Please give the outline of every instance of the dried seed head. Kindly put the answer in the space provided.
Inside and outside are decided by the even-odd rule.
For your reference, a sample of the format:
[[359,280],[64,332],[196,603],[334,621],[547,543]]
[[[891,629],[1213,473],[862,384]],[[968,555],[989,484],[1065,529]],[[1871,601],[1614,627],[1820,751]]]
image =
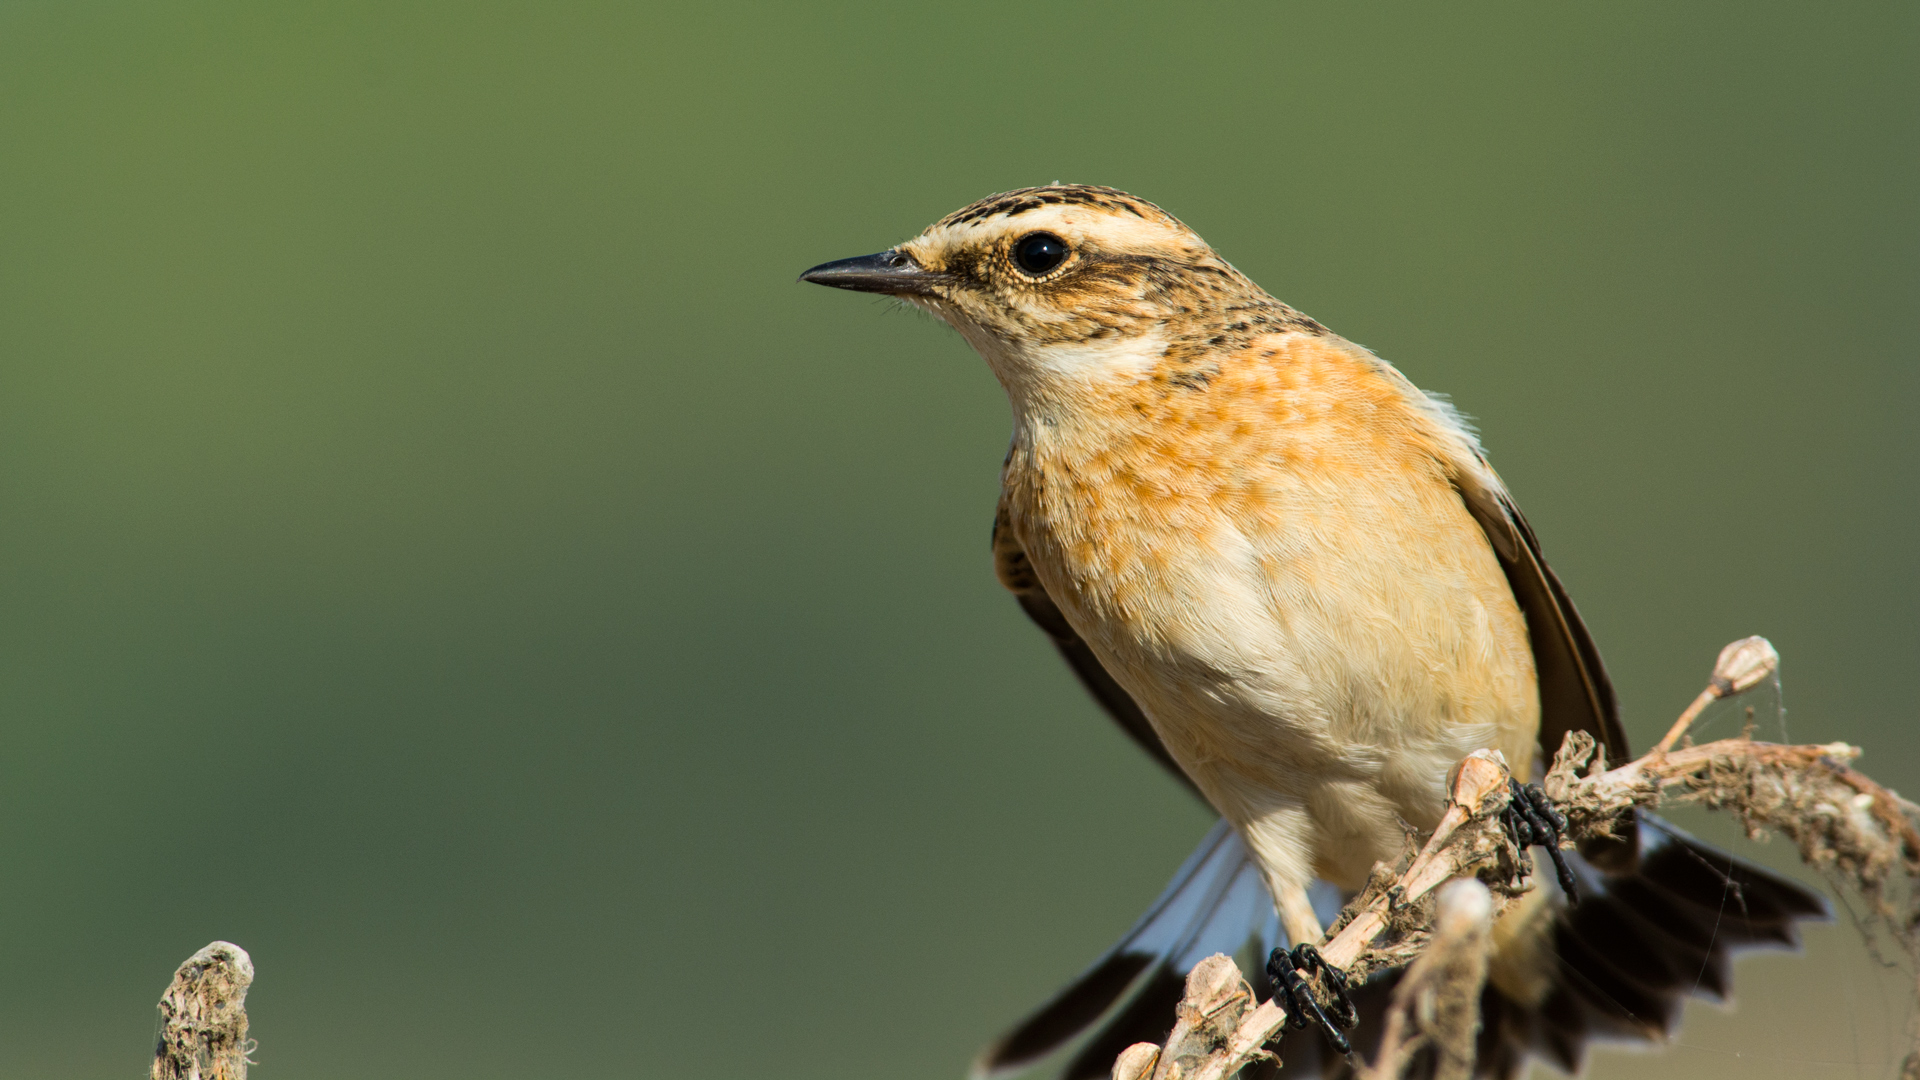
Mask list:
[[1488,797],[1497,792],[1505,792],[1510,772],[1503,754],[1498,749],[1481,749],[1473,752],[1450,769],[1448,781],[1453,801],[1469,812],[1477,812]]
[[1228,1005],[1235,996],[1245,993],[1246,984],[1238,968],[1231,959],[1221,954],[1215,954],[1198,963],[1188,975],[1183,1003],[1197,1009],[1200,1016],[1210,1016]]
[[246,950],[230,943],[216,940],[182,963],[159,1005],[161,1031],[156,1042],[155,1057],[150,1074],[152,1080],[246,1080],[250,1041],[244,1002],[255,971]]
[[1717,697],[1723,698],[1744,692],[1771,676],[1779,666],[1779,654],[1764,637],[1752,636],[1731,643],[1721,651],[1713,672],[1711,684]]
[[1440,890],[1436,907],[1435,934],[1451,939],[1486,932],[1495,913],[1493,897],[1486,885],[1474,878],[1461,878],[1451,882]]
[[1161,1047],[1151,1043],[1137,1043],[1130,1046],[1119,1055],[1112,1070],[1113,1080],[1146,1080],[1157,1066]]

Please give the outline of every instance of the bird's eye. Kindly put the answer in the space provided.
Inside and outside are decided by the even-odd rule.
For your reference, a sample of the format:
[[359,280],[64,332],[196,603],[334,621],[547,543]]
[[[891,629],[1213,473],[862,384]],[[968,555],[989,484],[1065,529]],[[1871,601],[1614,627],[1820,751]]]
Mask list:
[[1035,232],[1020,238],[1013,247],[1013,260],[1023,272],[1033,276],[1042,276],[1059,266],[1066,258],[1069,253],[1068,243],[1054,234],[1043,232]]

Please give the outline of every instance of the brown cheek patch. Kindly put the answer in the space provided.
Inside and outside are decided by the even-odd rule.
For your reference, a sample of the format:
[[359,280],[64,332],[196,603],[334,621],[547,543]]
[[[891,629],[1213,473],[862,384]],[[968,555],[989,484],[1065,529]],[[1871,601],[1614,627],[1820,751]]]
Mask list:
[[984,282],[984,266],[988,260],[983,252],[972,249],[961,249],[948,255],[941,270],[945,273],[968,282],[978,284]]
[[1066,309],[1138,302],[1148,270],[1138,261],[1096,257],[1083,259],[1061,276],[1040,287],[1054,305]]

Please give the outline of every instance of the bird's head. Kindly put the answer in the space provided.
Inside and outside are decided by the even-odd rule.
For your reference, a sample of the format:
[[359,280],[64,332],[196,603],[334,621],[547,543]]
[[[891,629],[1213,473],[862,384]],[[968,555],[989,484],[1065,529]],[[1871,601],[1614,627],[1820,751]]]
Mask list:
[[1217,255],[1196,233],[1151,203],[1108,187],[1058,185],[1014,191],[986,198],[942,218],[913,239],[881,253],[823,264],[802,274],[803,281],[897,297],[934,314],[960,331],[988,362],[1011,393],[1061,375],[1078,381],[1104,372],[1137,374],[1150,368],[1171,345],[1208,321],[1279,304]]

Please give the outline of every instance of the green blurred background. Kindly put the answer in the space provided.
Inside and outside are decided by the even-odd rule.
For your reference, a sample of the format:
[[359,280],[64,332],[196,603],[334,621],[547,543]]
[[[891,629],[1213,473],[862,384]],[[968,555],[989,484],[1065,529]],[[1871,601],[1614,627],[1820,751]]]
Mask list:
[[[1695,693],[1721,643],[1757,631],[1781,647],[1792,736],[1865,743],[1869,772],[1920,789],[1919,582],[1920,10],[1911,5],[1035,6],[333,2],[296,5],[16,0],[0,3],[0,1003],[5,1077],[142,1077],[155,1000],[177,962],[216,937],[252,950],[260,1078],[751,1075],[957,1078],[976,1046],[1104,948],[1157,891],[1208,818],[1105,724],[990,575],[986,536],[1009,419],[997,385],[955,334],[884,303],[793,283],[809,264],[880,249],[984,193],[1057,179],[1117,185],[1164,204],[1272,291],[1456,399],[1473,417],[1599,637],[1642,745]],[[1737,1011],[1695,1005],[1677,1044],[1656,1057],[1601,1053],[1594,1076],[1885,1076],[1904,1051],[1906,974],[1875,966],[1844,922],[1810,934],[1810,956],[1745,962]]]

